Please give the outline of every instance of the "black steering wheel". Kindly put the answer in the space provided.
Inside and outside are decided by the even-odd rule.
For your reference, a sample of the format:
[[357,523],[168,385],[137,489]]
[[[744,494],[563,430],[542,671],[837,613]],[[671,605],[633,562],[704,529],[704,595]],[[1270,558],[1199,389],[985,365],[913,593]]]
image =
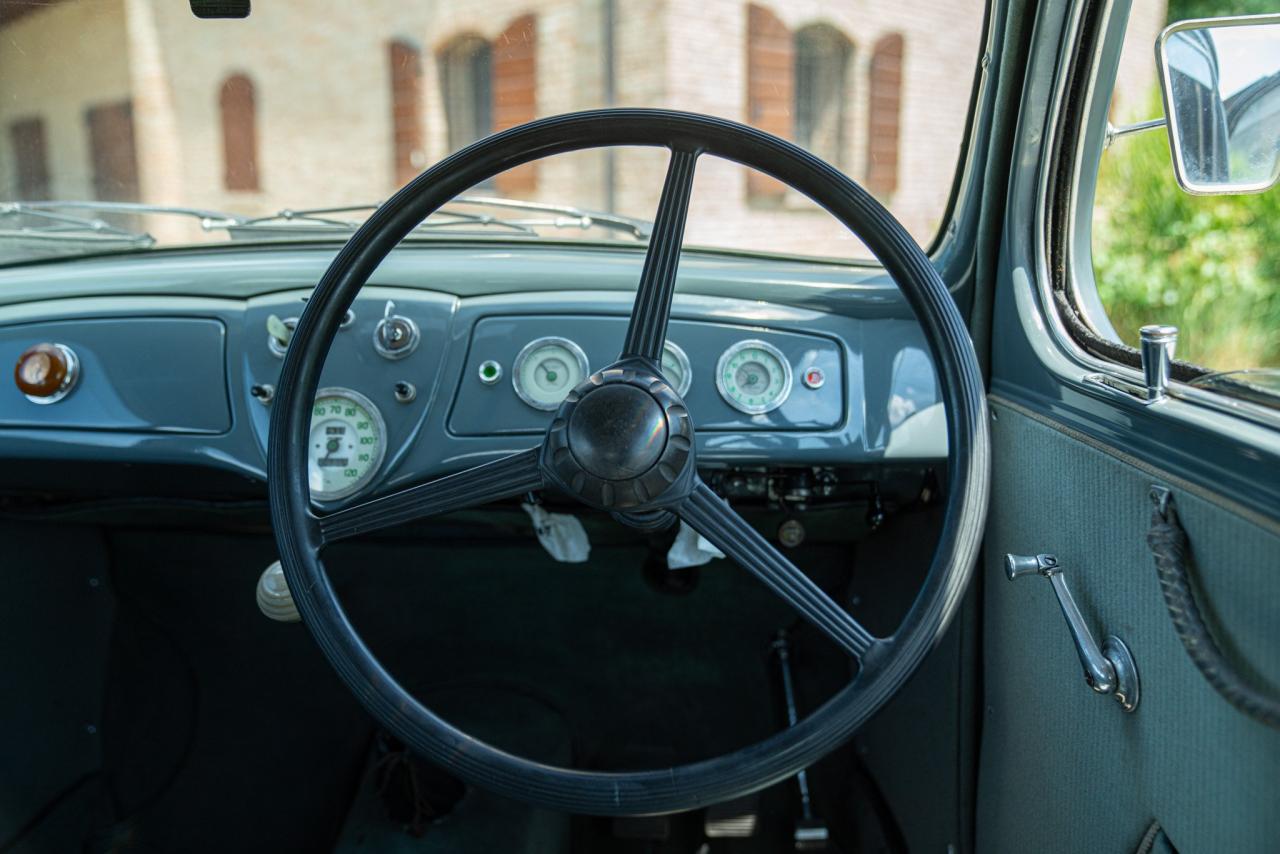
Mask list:
[[[551,809],[587,814],[630,815],[687,810],[734,798],[787,778],[837,747],[902,687],[955,615],[975,561],[983,531],[989,484],[989,441],[984,390],[970,338],[954,301],[924,253],[889,212],[841,172],[784,140],[729,120],[661,110],[619,109],[570,114],[539,120],[486,138],[434,165],[378,208],[337,255],[309,300],[287,349],[271,418],[268,467],[271,514],[283,568],[299,612],[333,667],[375,718],[420,754],[476,786]],[[852,682],[794,727],[728,755],[671,768],[626,773],[592,772],[544,765],[505,752],[469,736],[428,710],[380,665],[346,618],[320,556],[329,543],[408,521],[529,492],[550,486],[638,528],[660,527],[680,517],[770,588],[861,664]],[[695,429],[684,403],[659,372],[696,162],[702,153],[723,157],[762,171],[810,197],[858,235],[895,279],[924,328],[940,380],[949,438],[947,515],[930,571],[911,608],[892,637],[874,637],[716,495],[697,475]],[[321,516],[312,511],[307,478],[307,440],[312,404],[326,354],[348,307],[376,267],[411,230],[453,197],[502,171],[542,157],[587,148],[625,145],[661,146],[671,150],[669,165],[629,325],[618,360],[571,390],[536,448]]]

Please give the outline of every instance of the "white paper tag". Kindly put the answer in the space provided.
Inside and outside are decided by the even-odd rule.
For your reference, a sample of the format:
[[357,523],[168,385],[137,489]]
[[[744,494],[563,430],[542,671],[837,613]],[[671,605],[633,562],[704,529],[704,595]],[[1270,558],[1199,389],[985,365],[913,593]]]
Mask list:
[[668,568],[674,570],[704,565],[713,559],[721,559],[726,557],[718,548],[681,520],[677,536],[667,555]]
[[578,563],[587,561],[591,549],[588,537],[582,524],[577,517],[569,514],[550,513],[540,506],[523,502],[522,507],[532,520],[536,536],[549,555],[559,562]]

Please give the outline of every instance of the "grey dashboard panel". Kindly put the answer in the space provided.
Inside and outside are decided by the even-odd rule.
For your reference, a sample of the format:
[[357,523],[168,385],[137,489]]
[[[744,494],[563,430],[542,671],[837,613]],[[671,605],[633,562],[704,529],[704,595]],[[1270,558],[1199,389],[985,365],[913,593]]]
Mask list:
[[[671,338],[688,352],[695,371],[689,406],[700,428],[696,447],[700,466],[854,465],[917,460],[937,464],[945,454],[946,439],[924,414],[940,400],[930,357],[919,324],[894,309],[882,289],[839,283],[840,269],[828,270],[834,291],[824,291],[816,268],[804,271],[777,262],[699,258],[690,278],[708,287],[686,292],[684,264],[674,305]],[[424,250],[392,257],[353,303],[354,323],[338,332],[322,373],[321,385],[351,388],[373,400],[386,421],[388,443],[379,474],[355,500],[532,447],[543,414],[519,403],[508,384],[512,357],[533,336],[565,333],[568,322],[596,368],[616,356],[635,292],[596,286],[602,270],[617,280],[639,275],[638,256],[587,249],[581,266],[566,264],[571,252],[563,247],[521,249],[518,258],[503,258],[488,246],[465,253],[455,247],[442,249],[443,263]],[[116,330],[111,362],[133,366],[144,353],[174,376],[161,394],[148,394],[143,415],[106,422],[59,424],[76,394],[53,406],[29,405],[9,382],[6,392],[39,413],[30,421],[0,423],[0,455],[7,458],[199,464],[263,480],[271,409],[250,393],[254,385],[275,385],[282,363],[267,347],[266,318],[298,316],[323,265],[314,252],[282,247],[272,252],[209,252],[200,264],[170,256],[159,265],[174,275],[171,293],[162,293],[149,255],[40,266],[58,278],[57,299],[3,303],[10,270],[0,270],[0,334],[28,325],[87,320]],[[731,409],[719,398],[711,375],[720,352],[733,341],[761,336],[785,350],[797,375],[792,404],[758,421]],[[411,356],[393,362],[375,354],[371,334],[389,299],[421,329],[423,342]],[[510,410],[475,396],[479,346],[492,323],[507,323],[511,341],[494,340],[508,375],[501,384]],[[183,352],[190,329],[223,329],[217,356],[189,369]],[[218,433],[155,432],[155,425],[178,426],[219,399]],[[522,291],[465,296],[485,289],[505,263],[526,274],[528,286]],[[805,390],[797,378],[810,354],[828,375],[821,393]],[[795,302],[762,300],[748,279],[752,270],[773,283],[760,293],[795,293]],[[123,333],[139,320],[168,330],[158,339]],[[412,382],[418,393],[411,403],[399,403],[394,394],[396,382]],[[184,288],[211,291],[220,279],[228,292],[221,298],[183,296]],[[708,295],[719,271],[723,286],[749,298]],[[122,375],[116,395],[141,386],[137,377]],[[74,270],[84,279],[82,296],[70,297]],[[147,340],[171,342],[159,352],[148,349]],[[137,282],[150,280],[138,296]]]
[[[818,430],[839,428],[844,420],[843,361],[836,339],[731,323],[712,323],[674,319],[669,326],[668,340],[680,346],[690,358],[693,379],[685,399],[697,428],[704,431]],[[628,324],[625,316],[547,314],[483,317],[474,324],[464,369],[449,420],[449,429],[457,435],[480,435],[494,433],[536,433],[545,429],[554,413],[535,409],[521,401],[515,392],[513,362],[520,349],[534,339],[549,336],[564,337],[578,344],[586,353],[590,370],[596,370],[616,359]],[[759,415],[746,415],[729,406],[717,392],[714,375],[718,358],[735,342],[759,338],[776,346],[787,357],[796,378],[789,396],[777,410]],[[495,360],[504,368],[502,381],[488,386],[479,380],[479,367],[485,360]],[[828,380],[818,389],[809,389],[799,379],[809,368],[820,368]]]
[[[294,288],[314,286],[342,246],[333,243],[287,244],[276,242],[265,245],[228,244],[63,260],[0,268],[0,306],[55,299],[121,295],[247,299]],[[634,293],[644,258],[645,244],[601,244],[486,240],[462,242],[435,239],[400,244],[371,275],[368,285],[434,290],[463,298],[555,292],[568,288]],[[732,298],[749,294],[750,298],[848,316],[909,318],[913,317],[893,279],[876,266],[686,250],[682,253],[678,283],[680,293]]]
[[[457,303],[453,296],[429,292],[365,287],[351,307],[353,320],[337,332],[322,372],[321,387],[349,388],[367,397],[377,407],[387,426],[388,445],[381,466],[383,474],[396,466],[413,447],[428,411],[448,405],[440,396],[440,373],[444,363]],[[288,291],[247,301],[242,316],[245,345],[237,355],[240,362],[232,372],[239,378],[234,386],[236,402],[248,415],[258,463],[265,459],[270,409],[251,394],[253,385],[275,385],[283,362],[267,346],[266,322],[271,313],[283,318],[300,315],[310,291]],[[394,302],[394,311],[415,321],[422,341],[413,354],[393,361],[378,355],[373,344],[374,329],[386,310],[388,301]],[[395,385],[401,381],[412,384],[416,392],[412,401],[403,404],[395,396]]]
[[13,366],[26,348],[42,342],[60,343],[72,349],[80,361],[80,378],[70,394],[54,405],[31,403],[11,382],[0,393],[0,425],[137,432],[186,433],[223,433],[232,427],[225,369],[225,326],[219,318],[172,316],[168,317],[87,317],[0,326],[0,363]]

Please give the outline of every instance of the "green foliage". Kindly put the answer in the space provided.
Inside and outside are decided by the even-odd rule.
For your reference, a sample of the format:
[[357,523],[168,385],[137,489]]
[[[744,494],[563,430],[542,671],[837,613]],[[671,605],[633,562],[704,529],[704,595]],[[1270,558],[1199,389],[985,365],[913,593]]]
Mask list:
[[1276,11],[1275,0],[1171,0],[1168,4],[1168,21],[1173,22],[1190,19],[1239,15],[1247,15],[1272,13]]
[[1178,356],[1218,370],[1280,366],[1280,186],[1262,194],[1239,196],[1191,196],[1177,186],[1171,165],[1167,134],[1152,132],[1118,140],[1103,156],[1093,217],[1093,262],[1099,294],[1114,328],[1127,343],[1135,344],[1139,326],[1149,323],[1172,323],[1180,328]]

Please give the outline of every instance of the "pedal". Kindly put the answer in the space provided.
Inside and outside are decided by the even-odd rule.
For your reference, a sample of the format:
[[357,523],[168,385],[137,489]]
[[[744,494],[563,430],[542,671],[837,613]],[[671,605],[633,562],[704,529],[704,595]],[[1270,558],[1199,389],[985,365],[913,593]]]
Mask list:
[[707,838],[748,838],[755,835],[758,824],[759,802],[758,794],[752,794],[722,803],[713,805],[707,809],[704,819],[704,833]]
[[[802,814],[796,825],[793,836],[794,851],[814,851],[827,849],[830,839],[829,830],[825,823],[813,813],[810,788],[806,769],[802,769],[795,775]],[[793,678],[790,661],[791,645],[789,634],[784,630],[776,635],[772,646],[778,660],[788,727],[795,727],[798,722],[798,711],[793,684]]]
[[798,822],[794,832],[794,850],[799,851],[807,851],[826,850],[830,841],[828,828],[821,820],[811,816]]

